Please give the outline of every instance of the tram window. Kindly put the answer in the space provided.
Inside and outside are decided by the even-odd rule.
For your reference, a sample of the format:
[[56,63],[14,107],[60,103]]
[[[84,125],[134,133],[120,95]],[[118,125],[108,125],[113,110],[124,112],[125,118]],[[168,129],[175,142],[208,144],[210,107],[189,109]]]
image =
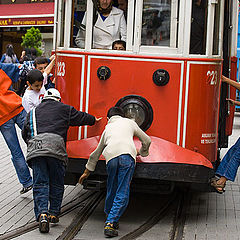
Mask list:
[[143,5],[142,28],[141,44],[149,46],[160,46],[177,47],[177,39],[178,17],[178,9],[179,1],[167,0],[144,0]]
[[84,24],[85,22],[85,15],[87,3],[87,0],[74,0],[74,12],[72,21],[71,39],[72,39],[71,43],[71,47],[85,48],[85,36],[86,24]]
[[60,34],[59,38],[60,36],[59,46],[62,47],[64,46],[64,34],[65,18],[65,2],[67,1],[63,0],[62,0],[59,5],[60,10],[59,13],[60,11],[60,16],[58,16],[60,20],[58,25],[58,29],[59,29]]
[[218,2],[215,6],[215,13],[214,28],[213,45],[213,55],[218,55],[219,53],[219,36],[220,20],[220,10],[221,2],[222,1],[218,0]]
[[207,21],[207,1],[205,0],[193,0],[192,3],[192,17],[191,28],[190,47],[190,54],[205,54],[206,50],[206,45]]
[[[125,17],[123,11],[112,5],[112,0],[98,0],[94,2],[93,17],[93,22],[92,49],[112,49],[112,43],[116,40],[122,40],[126,41],[127,30]],[[84,47],[85,31],[83,28],[79,28],[78,32],[75,39],[75,44],[79,47]],[[84,16],[82,20],[82,26],[86,26],[86,17]]]

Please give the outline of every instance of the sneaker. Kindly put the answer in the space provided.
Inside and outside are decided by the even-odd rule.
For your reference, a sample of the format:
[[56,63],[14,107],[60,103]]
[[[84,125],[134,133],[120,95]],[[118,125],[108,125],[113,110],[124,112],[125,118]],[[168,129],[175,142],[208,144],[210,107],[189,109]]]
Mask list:
[[48,217],[46,213],[42,213],[39,218],[39,231],[42,233],[48,233],[49,231],[49,221]]
[[118,232],[114,226],[114,225],[113,223],[109,223],[109,222],[105,224],[104,231],[104,235],[108,237],[114,237],[118,236]]
[[119,229],[119,222],[113,222],[113,225],[115,229]]
[[50,223],[58,223],[59,221],[59,217],[58,216],[50,215],[48,217]]
[[21,191],[20,190],[20,194],[24,194],[31,190],[33,186],[32,184],[31,186],[27,187],[23,187]]

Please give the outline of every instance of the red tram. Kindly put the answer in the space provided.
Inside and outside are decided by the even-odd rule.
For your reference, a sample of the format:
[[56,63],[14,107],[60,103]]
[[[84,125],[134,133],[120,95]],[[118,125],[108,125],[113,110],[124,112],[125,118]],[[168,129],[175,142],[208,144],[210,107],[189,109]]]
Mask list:
[[[95,1],[89,0],[60,0],[55,2],[55,50],[57,58],[56,84],[61,94],[63,102],[72,105],[77,109],[84,111],[96,116],[106,116],[107,110],[114,105],[123,107],[126,117],[134,118],[140,126],[152,139],[149,156],[145,158],[138,157],[133,183],[142,188],[156,187],[165,183],[208,183],[209,179],[214,173],[214,168],[219,157],[218,150],[223,147],[227,147],[228,137],[231,133],[234,109],[226,104],[225,98],[230,96],[235,98],[235,91],[224,84],[221,85],[221,74],[236,79],[236,61],[238,0],[129,0],[124,13],[127,22],[126,37],[126,51],[103,49],[94,47],[94,18],[96,14]],[[66,184],[76,184],[85,167],[86,162],[91,152],[96,148],[99,138],[107,122],[106,118],[96,125],[70,129],[68,137],[67,146],[69,161],[65,180]],[[87,188],[99,188],[106,177],[105,162],[103,156],[98,163],[96,170],[87,184]],[[76,44],[76,39],[79,31],[84,31],[81,47]],[[117,0],[113,2],[117,8]]]

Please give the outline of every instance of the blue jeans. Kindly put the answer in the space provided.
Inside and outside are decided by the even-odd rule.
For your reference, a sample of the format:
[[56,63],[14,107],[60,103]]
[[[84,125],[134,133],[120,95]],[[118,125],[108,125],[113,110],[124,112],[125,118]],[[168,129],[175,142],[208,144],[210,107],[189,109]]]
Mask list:
[[[41,157],[32,158],[31,162],[33,171],[33,188],[34,210],[37,221],[40,214],[43,213],[48,213],[55,216],[59,216],[64,192],[64,183],[65,167],[62,161],[52,157],[41,156]],[[50,202],[50,205],[48,209],[48,202]]]
[[222,160],[218,168],[217,167],[216,175],[222,176],[227,178],[228,180],[233,181],[234,181],[237,173],[238,168],[240,164],[240,137],[235,144],[230,148]]
[[106,221],[111,223],[118,222],[121,216],[124,212],[127,206],[129,201],[130,185],[132,177],[134,172],[135,166],[135,162],[133,158],[128,154],[123,154],[110,160],[107,164],[107,171],[108,175],[107,184],[107,194],[105,203],[105,207],[104,211],[108,216]]
[[13,165],[14,165],[19,181],[23,186],[24,187],[28,187],[32,185],[32,177],[31,177],[29,169],[26,163],[25,158],[21,149],[18,138],[15,126],[16,123],[21,130],[23,127],[26,115],[26,111],[24,110],[21,112],[17,115],[0,126],[0,130],[11,152]]

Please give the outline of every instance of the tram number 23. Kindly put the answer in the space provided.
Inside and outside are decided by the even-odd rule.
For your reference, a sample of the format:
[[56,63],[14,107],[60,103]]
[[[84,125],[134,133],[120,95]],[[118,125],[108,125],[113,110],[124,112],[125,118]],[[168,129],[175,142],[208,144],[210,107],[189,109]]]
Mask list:
[[63,76],[61,77],[65,76],[65,71],[66,73],[65,68],[65,62],[58,62],[57,71],[57,76]]
[[211,85],[216,85],[217,83],[217,71],[210,71],[210,69],[207,73],[207,83]]

